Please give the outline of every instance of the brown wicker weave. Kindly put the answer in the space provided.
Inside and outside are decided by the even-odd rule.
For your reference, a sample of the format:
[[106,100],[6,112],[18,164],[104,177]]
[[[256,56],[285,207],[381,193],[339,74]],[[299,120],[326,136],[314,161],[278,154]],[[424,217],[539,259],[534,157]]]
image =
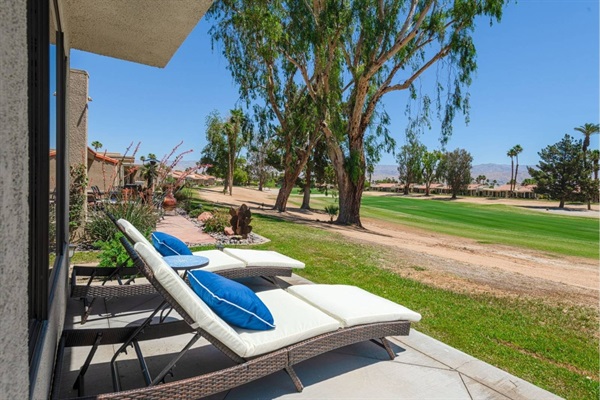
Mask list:
[[[410,328],[410,321],[403,320],[397,321],[359,325],[323,334],[258,357],[250,359],[241,358],[209,333],[200,328],[195,331],[202,336],[239,365],[195,377],[138,389],[98,395],[94,398],[107,399],[196,399],[233,388],[281,370],[285,370],[291,378],[297,390],[301,391],[303,387],[293,368],[295,364],[320,354],[354,343],[370,340],[378,339],[393,360],[395,355],[385,337],[389,336],[408,335]],[[154,287],[188,324],[193,325],[194,321],[154,277],[150,269],[137,254],[129,242],[122,238],[123,244],[139,269]],[[161,381],[164,376],[154,378],[153,385]],[[164,371],[169,372],[172,367],[171,363]]]
[[[132,278],[125,281],[125,277],[139,275],[137,267],[98,267],[74,266],[71,276],[71,297],[83,300],[84,310],[81,320],[81,324],[85,324],[90,314],[92,306],[97,298],[129,297],[155,293],[154,287],[150,284],[135,284]],[[229,279],[235,279],[255,277],[265,277],[272,282],[276,282],[274,276],[288,277],[292,276],[292,269],[288,267],[258,267],[235,268],[220,270],[214,272]],[[132,245],[134,242],[118,223],[115,217],[106,211],[108,217]],[[77,282],[80,277],[90,277],[84,285]],[[103,278],[100,285],[92,285],[94,278]],[[104,285],[110,280],[116,280],[119,285]]]

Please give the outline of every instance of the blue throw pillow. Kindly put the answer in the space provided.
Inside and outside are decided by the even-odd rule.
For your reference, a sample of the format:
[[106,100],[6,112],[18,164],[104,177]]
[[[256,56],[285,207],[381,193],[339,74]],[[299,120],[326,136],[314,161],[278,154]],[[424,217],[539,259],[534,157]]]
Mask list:
[[162,256],[185,255],[192,255],[192,253],[186,245],[186,244],[179,239],[173,236],[163,232],[153,232],[151,235],[153,245],[156,249]]
[[198,270],[193,270],[188,273],[189,282],[192,288],[207,305],[220,317],[229,324],[242,328],[254,330],[267,330],[275,328],[273,316],[263,302],[247,287],[239,283],[208,271]]

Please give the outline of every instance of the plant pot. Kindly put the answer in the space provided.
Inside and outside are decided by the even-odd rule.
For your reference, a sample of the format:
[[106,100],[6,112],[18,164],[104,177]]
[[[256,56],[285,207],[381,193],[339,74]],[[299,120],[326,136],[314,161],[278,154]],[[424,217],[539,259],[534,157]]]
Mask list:
[[164,210],[167,212],[173,211],[176,207],[177,203],[177,201],[172,192],[168,192],[165,196],[164,200],[162,205]]

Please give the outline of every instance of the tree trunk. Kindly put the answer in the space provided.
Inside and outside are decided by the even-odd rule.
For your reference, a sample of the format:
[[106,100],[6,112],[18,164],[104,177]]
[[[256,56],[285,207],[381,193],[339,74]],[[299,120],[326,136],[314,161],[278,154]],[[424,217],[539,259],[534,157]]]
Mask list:
[[428,196],[430,196],[430,185],[431,184],[427,183],[425,189],[425,194],[426,198]]
[[563,209],[564,207],[565,201],[562,197],[560,200],[559,207],[559,209]]
[[[350,157],[346,158],[332,131],[325,125],[325,135],[329,157],[335,172],[338,184],[339,196],[338,202],[339,206],[339,211],[336,223],[340,224],[357,226],[362,228],[362,224],[360,218],[360,210],[362,195],[364,189],[366,164],[365,162],[363,136],[355,134],[350,136],[349,145],[349,151]],[[355,165],[351,165],[347,163],[355,163]]]
[[282,212],[286,211],[287,203],[288,200],[297,178],[304,167],[306,160],[301,161],[301,166],[297,165],[295,169],[289,168],[285,170],[284,175],[282,186],[280,189],[273,209]]
[[513,184],[513,192],[517,187],[517,176],[519,176],[519,159],[517,156],[517,165],[515,165],[515,182]]
[[310,210],[310,201],[311,179],[311,163],[307,162],[306,166],[305,175],[305,180],[303,200],[301,207],[301,209],[308,210]]
[[337,224],[352,225],[363,227],[360,218],[360,208],[365,179],[364,175],[359,176],[358,182],[355,184],[351,182],[347,175],[342,178],[345,180],[345,184],[339,186],[339,213],[336,222]]
[[295,182],[295,178],[291,178],[290,175],[286,173],[281,187],[279,190],[277,198],[273,209],[282,212],[286,212],[287,203]]
[[511,179],[509,187],[510,188],[507,197],[512,197],[512,193],[514,181],[514,162],[512,156],[511,158]]

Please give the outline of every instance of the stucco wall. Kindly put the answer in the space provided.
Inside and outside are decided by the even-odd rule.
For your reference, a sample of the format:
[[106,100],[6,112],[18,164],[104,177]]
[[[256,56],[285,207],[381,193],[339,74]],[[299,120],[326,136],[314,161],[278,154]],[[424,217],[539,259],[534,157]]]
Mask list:
[[2,319],[0,326],[0,397],[8,399],[25,399],[29,396],[28,371],[28,332],[27,323],[28,307],[27,284],[28,242],[28,160],[27,45],[27,1],[0,0],[0,177],[0,314]]
[[68,108],[67,127],[69,156],[69,165],[80,164],[87,165],[88,152],[87,149],[87,131],[88,109],[87,105],[88,99],[88,83],[89,77],[87,72],[75,69],[71,69],[69,74],[68,83]]
[[88,188],[94,185],[104,192],[115,186],[119,186],[118,174],[117,167],[113,164],[99,160],[90,158],[88,161],[88,180],[89,178]]

